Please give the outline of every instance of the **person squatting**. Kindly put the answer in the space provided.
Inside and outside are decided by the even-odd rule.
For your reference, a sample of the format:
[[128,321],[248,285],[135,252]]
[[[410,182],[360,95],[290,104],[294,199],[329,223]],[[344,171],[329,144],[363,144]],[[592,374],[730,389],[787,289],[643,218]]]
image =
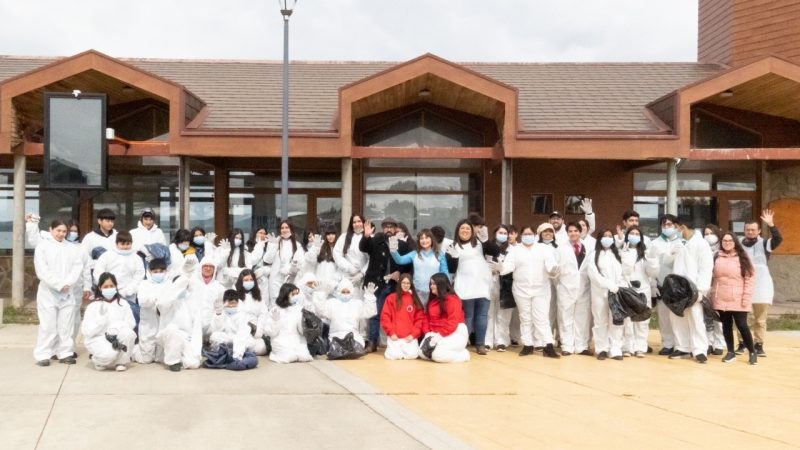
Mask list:
[[[534,226],[499,225],[490,230],[476,213],[459,221],[450,240],[441,226],[421,230],[414,239],[406,226],[387,216],[377,226],[360,214],[354,214],[341,236],[332,226],[298,236],[291,221],[281,221],[276,236],[261,226],[248,235],[236,227],[225,238],[198,227],[178,230],[168,244],[152,209],[143,209],[136,229],[117,232],[115,212],[104,208],[97,213],[97,225],[79,241],[80,231],[74,221],[53,220],[47,231],[40,230],[37,215],[27,214],[26,239],[35,248],[34,263],[38,279],[37,308],[40,325],[33,355],[37,365],[48,366],[52,360],[75,365],[77,336],[81,333],[92,364],[98,370],[126,371],[131,361],[141,364],[160,363],[174,371],[204,367],[242,370],[257,367],[259,355],[277,363],[306,362],[325,355],[330,359],[356,359],[385,346],[384,358],[394,360],[421,358],[438,362],[467,362],[473,353],[504,352],[521,343],[520,357],[540,352],[550,358],[581,355],[621,361],[630,356],[641,358],[654,350],[647,344],[651,312],[657,314],[661,341],[660,355],[706,363],[710,354],[730,363],[747,350],[750,365],[765,357],[766,319],[774,288],[766,261],[782,240],[770,209],[760,215],[771,237],[763,239],[759,221],[748,222],[741,238],[712,224],[696,230],[690,221],[668,214],[660,217],[660,236],[650,240],[641,230],[637,211],[626,211],[619,226],[597,230],[591,198],[582,200],[583,220],[565,224],[561,214],[553,211],[548,222]],[[752,333],[746,319],[751,311],[755,317]],[[733,324],[739,329],[738,348],[734,342]],[[82,303],[89,303],[81,320]]]

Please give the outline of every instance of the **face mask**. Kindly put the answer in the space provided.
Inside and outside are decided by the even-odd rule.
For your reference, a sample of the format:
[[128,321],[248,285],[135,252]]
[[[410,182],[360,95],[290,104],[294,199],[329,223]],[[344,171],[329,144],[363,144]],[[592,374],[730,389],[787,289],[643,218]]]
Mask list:
[[709,245],[713,246],[717,244],[719,240],[717,236],[713,234],[709,235],[707,235],[703,238],[708,242]]
[[243,281],[243,288],[247,291],[248,291],[252,290],[255,284],[254,281]]
[[629,235],[628,237],[628,241],[631,246],[637,246],[641,241],[641,237],[636,235]]
[[150,278],[153,282],[158,283],[162,283],[165,279],[165,273],[152,273]]
[[668,238],[670,238],[676,234],[678,230],[675,228],[662,228],[661,230],[663,235]]
[[69,232],[67,236],[67,240],[71,242],[76,242],[78,239],[78,233],[76,232]]
[[182,244],[177,244],[178,249],[182,251],[184,251],[188,250],[189,246],[189,244],[187,243],[180,243]]
[[236,307],[226,307],[225,306],[224,311],[228,316],[233,316],[238,313],[238,308]]
[[133,254],[133,250],[131,249],[125,249],[127,250],[120,249],[116,249],[116,250],[119,255],[126,256]]
[[529,246],[534,244],[537,238],[533,235],[523,235],[521,239],[523,244]]
[[552,239],[550,240],[544,240],[543,238],[542,242],[545,244],[550,244],[554,241]]
[[489,239],[488,238],[488,230],[486,227],[482,227],[476,232],[477,237],[480,241],[484,242]]
[[351,293],[338,293],[337,296],[338,299],[343,302],[349,302],[351,298]]
[[611,246],[614,242],[614,238],[606,236],[601,238],[601,244],[603,248],[607,249],[611,247]]
[[291,304],[296,304],[300,302],[302,298],[302,295],[300,294],[296,294],[298,295],[291,296],[290,299],[289,298]]
[[499,243],[503,243],[507,242],[509,236],[502,234],[497,233],[495,237],[497,242]]
[[242,244],[242,240],[237,238],[237,239],[234,240],[234,243],[235,247],[240,247]]
[[114,298],[117,293],[117,289],[114,287],[110,287],[112,288],[105,288],[101,289],[101,292],[104,298],[110,300]]
[[204,245],[205,241],[205,236],[201,236],[203,235],[199,236],[195,236],[193,239],[194,244],[200,246]]

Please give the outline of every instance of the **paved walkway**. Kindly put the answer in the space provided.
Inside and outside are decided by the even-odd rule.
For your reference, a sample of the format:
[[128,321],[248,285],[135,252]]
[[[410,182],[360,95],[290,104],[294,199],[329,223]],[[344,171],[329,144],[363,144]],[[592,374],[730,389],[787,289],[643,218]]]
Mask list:
[[581,448],[798,448],[800,444],[800,333],[770,333],[767,349],[770,355],[753,368],[742,359],[726,366],[715,357],[706,365],[654,356],[620,362],[576,356],[551,361],[538,355],[520,359],[515,353],[491,353],[464,364],[442,365],[421,361],[387,361],[377,354],[358,361],[279,365],[261,359],[259,369],[240,373],[206,370],[171,373],[159,365],[135,366],[125,373],[98,372],[90,368],[84,351],[75,367],[55,364],[48,368],[35,367],[31,355],[36,326],[8,326],[0,328],[0,449],[87,449],[104,447],[127,448],[193,448],[459,448]]

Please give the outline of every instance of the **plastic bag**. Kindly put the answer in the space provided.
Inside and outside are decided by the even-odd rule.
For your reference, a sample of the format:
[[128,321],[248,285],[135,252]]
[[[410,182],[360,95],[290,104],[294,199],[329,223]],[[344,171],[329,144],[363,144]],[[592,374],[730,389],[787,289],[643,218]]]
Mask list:
[[701,301],[703,306],[704,319],[704,323],[707,331],[714,331],[714,322],[721,322],[721,319],[718,313],[713,307],[712,303],[709,298],[704,296]]
[[315,314],[303,308],[302,313],[302,322],[303,334],[307,342],[312,342],[322,335],[323,327],[323,321]]
[[663,302],[673,313],[683,318],[685,309],[690,307],[698,300],[698,292],[694,283],[690,280],[682,276],[671,274],[666,276],[660,290]]
[[427,336],[422,342],[420,346],[420,352],[428,359],[432,359],[432,355],[434,350],[436,346],[431,344],[432,336]]
[[328,352],[328,360],[354,359],[362,358],[365,354],[364,346],[355,340],[352,332],[350,332],[342,339],[335,337],[331,338],[330,348]]
[[328,343],[322,336],[318,336],[314,341],[308,341],[307,345],[309,352],[312,356],[323,355],[327,354],[329,347]]
[[624,319],[629,317],[633,321],[640,322],[650,318],[652,310],[649,306],[647,298],[645,294],[639,293],[633,288],[621,287],[616,294],[609,292],[608,296],[609,306],[612,314],[613,324],[618,326],[623,325]]
[[222,344],[217,348],[204,350],[203,354],[206,358],[203,364],[205,368],[218,369],[225,369],[237,371],[251,369],[257,367],[258,363],[257,355],[253,352],[246,351],[240,360],[234,359],[230,346],[226,344]]
[[258,360],[257,355],[253,352],[246,351],[241,359],[239,360],[231,358],[231,361],[227,364],[225,368],[229,370],[239,371],[251,369],[258,367]]
[[513,308],[517,306],[512,292],[513,280],[513,275],[509,274],[507,275],[499,276],[500,289],[499,292],[499,304],[501,309],[508,309]]

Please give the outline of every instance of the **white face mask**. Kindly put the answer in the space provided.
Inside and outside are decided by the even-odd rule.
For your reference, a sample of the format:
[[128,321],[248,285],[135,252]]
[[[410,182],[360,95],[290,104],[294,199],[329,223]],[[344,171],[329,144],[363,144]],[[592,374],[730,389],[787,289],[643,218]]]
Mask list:
[[237,238],[237,239],[234,240],[234,243],[235,247],[240,247],[242,244],[242,240]]
[[614,239],[615,238],[606,236],[601,238],[601,243],[602,247],[606,249],[610,248],[613,244],[614,243]]
[[719,241],[718,236],[714,234],[709,234],[711,235],[707,235],[703,238],[708,242],[708,244],[712,246],[716,245]]

